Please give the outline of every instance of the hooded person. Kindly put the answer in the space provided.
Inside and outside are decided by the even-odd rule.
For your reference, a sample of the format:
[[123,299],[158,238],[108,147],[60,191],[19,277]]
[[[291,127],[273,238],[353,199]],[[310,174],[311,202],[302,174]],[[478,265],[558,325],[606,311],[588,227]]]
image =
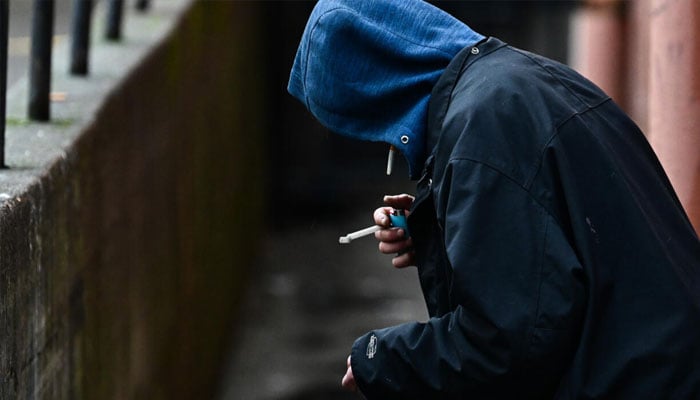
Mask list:
[[386,142],[402,152],[417,186],[408,221],[415,263],[430,319],[371,331],[352,345],[350,376],[367,399],[421,399],[462,398],[575,399],[700,398],[700,241],[644,135],[605,93],[568,67],[479,34],[440,9],[419,0],[319,0],[308,21],[292,69],[288,89],[328,129],[355,139]]

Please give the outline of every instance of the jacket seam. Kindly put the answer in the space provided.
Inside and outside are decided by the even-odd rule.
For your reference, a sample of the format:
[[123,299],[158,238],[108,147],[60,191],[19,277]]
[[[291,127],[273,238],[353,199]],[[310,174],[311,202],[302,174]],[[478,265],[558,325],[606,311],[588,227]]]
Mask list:
[[508,174],[497,167],[493,165],[486,162],[469,157],[455,157],[449,159],[448,164],[449,164],[455,161],[466,161],[482,165],[486,167],[491,169],[511,182],[516,186],[523,190],[528,196],[531,199],[551,217],[559,224],[559,221],[541,201],[531,193],[530,189],[516,179],[512,177]]
[[[550,223],[545,219],[544,234],[539,263],[540,273],[539,282],[537,292],[537,301],[532,322],[529,325],[530,328],[535,329],[558,331],[563,331],[571,329],[569,328],[556,328],[539,326],[538,322],[539,318],[542,285],[544,281],[543,272],[544,264],[544,256],[546,245],[546,239],[550,230]],[[537,197],[533,196],[531,192],[516,180],[498,168],[485,162],[465,157],[456,157],[450,159],[448,163],[455,161],[466,161],[485,166],[510,181],[526,193],[529,198],[534,201],[537,205],[545,214],[553,219],[557,225],[562,226],[557,218],[551,213],[549,209],[540,202]],[[530,335],[530,340],[533,338]]]
[[539,174],[542,164],[544,153],[549,145],[559,135],[561,127],[568,122],[578,116],[595,109],[612,100],[608,95],[604,96],[596,103],[590,104],[574,91],[558,76],[552,73],[552,71],[539,61],[526,52],[516,49],[511,46],[505,48],[526,58],[543,70],[547,74],[555,80],[572,96],[578,100],[584,107],[571,113],[569,116],[554,124],[553,129],[553,134],[541,149],[540,154],[535,164],[536,168],[532,175],[526,181],[525,186],[529,188],[533,184],[535,177]]
[[557,139],[561,132],[561,127],[572,120],[582,115],[592,111],[613,100],[608,97],[607,98],[594,106],[589,106],[585,109],[575,112],[555,125],[552,131],[554,131],[548,140],[543,145],[537,158],[535,165],[535,169],[530,177],[526,181],[523,187],[529,191],[536,177],[540,174],[543,164],[544,154],[552,142]]
[[525,52],[516,49],[510,46],[506,47],[512,51],[528,59],[546,72],[550,76],[554,79],[584,106],[584,110],[575,112],[578,113],[596,107],[610,99],[610,97],[606,95],[597,103],[593,104],[589,104],[580,96],[573,90],[558,76],[552,73],[550,69],[535,58]]
[[[544,153],[549,145],[560,134],[559,129],[565,124],[574,118],[595,109],[612,100],[608,95],[604,96],[597,103],[589,104],[585,101],[582,98],[557,76],[550,71],[546,66],[530,55],[505,43],[501,45],[495,48],[480,57],[472,59],[467,56],[461,65],[459,75],[455,78],[448,97],[445,109],[450,107],[452,100],[454,89],[462,75],[475,63],[498,50],[507,50],[526,58],[543,70],[551,77],[559,83],[567,92],[578,100],[584,107],[573,112],[565,118],[553,124],[551,128],[553,132],[551,136],[543,146],[538,157],[532,165],[534,169],[533,173],[526,179],[522,186],[516,181],[505,173],[492,166],[491,167],[513,180],[529,192],[530,187],[541,170]],[[474,159],[470,159],[475,162],[480,162],[486,165],[490,165]],[[440,122],[444,119],[444,113],[442,113]],[[556,217],[552,215],[557,221]]]

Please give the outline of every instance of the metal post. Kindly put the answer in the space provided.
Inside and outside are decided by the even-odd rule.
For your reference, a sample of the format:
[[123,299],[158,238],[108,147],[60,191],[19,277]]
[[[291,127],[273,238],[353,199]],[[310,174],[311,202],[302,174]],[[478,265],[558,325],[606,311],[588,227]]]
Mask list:
[[9,31],[8,27],[9,17],[9,0],[0,0],[0,168],[5,168],[5,137],[6,115],[6,99],[8,52],[8,39]]
[[29,94],[28,117],[31,120],[42,121],[48,121],[50,118],[50,102],[49,97],[51,85],[51,67],[52,45],[54,18],[54,0],[35,0],[32,28],[29,85]]
[[121,39],[121,31],[122,17],[124,1],[122,0],[109,0],[108,4],[107,17],[107,22],[106,26],[105,37],[109,40],[117,41]]
[[136,5],[136,9],[139,11],[144,12],[148,10],[150,5],[150,4],[149,0],[137,0]]
[[71,52],[70,73],[74,75],[88,75],[88,62],[90,35],[90,23],[92,10],[93,0],[74,0],[71,32],[72,40]]

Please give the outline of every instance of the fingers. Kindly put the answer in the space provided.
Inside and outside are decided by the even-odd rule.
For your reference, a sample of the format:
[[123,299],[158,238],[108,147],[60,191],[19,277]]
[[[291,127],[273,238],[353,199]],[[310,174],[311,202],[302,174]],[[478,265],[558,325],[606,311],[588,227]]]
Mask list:
[[350,368],[349,367],[346,373],[342,379],[341,384],[344,389],[350,391],[355,391],[357,390],[357,386],[352,373],[352,369]]
[[414,260],[414,252],[411,250],[402,254],[398,255],[392,259],[392,264],[394,267],[399,269],[402,268],[413,266],[415,265]]
[[[379,251],[384,254],[403,253],[408,249],[412,247],[413,243],[411,238],[405,239],[402,235],[396,240],[380,240],[379,245]],[[391,230],[391,232],[387,232],[381,231],[375,233],[375,236],[380,233],[396,233],[396,230]]]
[[[400,228],[383,229],[375,233],[375,237],[379,242],[379,252],[386,254],[397,254],[392,260],[392,265],[396,268],[402,268],[415,265],[414,260],[414,252],[412,249],[413,243],[411,238],[406,238],[405,230]],[[387,228],[391,228],[391,222],[389,215],[395,207],[406,210],[410,209],[414,200],[413,196],[406,194],[390,195],[384,196],[384,203],[388,206],[375,209],[373,216],[375,224]]]
[[391,227],[391,221],[389,216],[394,208],[398,209],[409,210],[414,200],[413,196],[406,194],[402,194],[398,195],[386,195],[383,200],[387,206],[378,208],[374,211],[373,216],[375,224],[385,227]]
[[379,252],[386,254],[398,254],[392,260],[392,265],[396,268],[403,268],[415,265],[414,260],[413,242],[411,238],[408,239],[394,242],[380,241],[379,246]]
[[411,206],[414,200],[414,197],[408,194],[402,194],[398,195],[388,195],[384,196],[383,200],[386,205],[394,208],[398,208],[408,210]]
[[392,209],[391,207],[380,207],[374,211],[373,216],[375,224],[384,227],[391,227],[391,221],[388,215],[391,213]]
[[352,370],[351,363],[351,357],[349,356],[347,360],[347,368],[346,372],[341,381],[341,386],[345,389],[349,391],[356,391],[357,387]]
[[391,242],[389,243],[398,242],[403,242],[407,240],[404,229],[399,228],[397,229],[383,229],[375,232],[375,238],[381,242]]

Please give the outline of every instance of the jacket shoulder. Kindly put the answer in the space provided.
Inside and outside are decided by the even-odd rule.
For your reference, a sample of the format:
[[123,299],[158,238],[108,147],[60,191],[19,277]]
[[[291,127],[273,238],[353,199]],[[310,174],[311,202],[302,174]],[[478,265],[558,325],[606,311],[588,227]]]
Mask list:
[[475,58],[465,65],[457,79],[447,100],[449,104],[442,125],[437,149],[450,159],[467,159],[487,164],[524,185],[539,163],[543,149],[557,133],[558,128],[571,117],[608,100],[607,95],[588,80],[566,66],[551,60],[508,46],[504,46],[479,58]]

